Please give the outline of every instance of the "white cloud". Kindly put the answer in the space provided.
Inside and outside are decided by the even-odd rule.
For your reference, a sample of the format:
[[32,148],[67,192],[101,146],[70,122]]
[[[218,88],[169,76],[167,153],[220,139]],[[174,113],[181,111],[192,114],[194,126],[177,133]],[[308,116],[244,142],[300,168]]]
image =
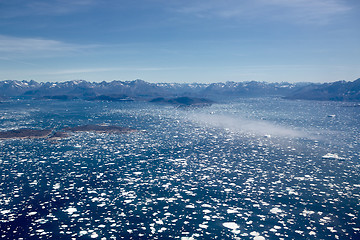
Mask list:
[[30,1],[27,5],[29,10],[31,10],[33,14],[51,15],[55,14],[60,15],[75,12],[80,11],[96,4],[96,0],[60,0],[50,1],[38,0],[36,1]]
[[108,68],[88,68],[70,69],[66,69],[58,71],[53,71],[45,74],[57,75],[68,74],[88,73],[103,72],[122,71],[156,71],[171,70],[171,68],[153,67],[110,67]]
[[51,50],[52,51],[57,51],[70,50],[74,49],[74,47],[68,44],[63,43],[59,41],[53,40],[42,39],[32,38],[21,38],[8,36],[0,35],[0,52],[18,52],[47,51]]
[[282,0],[261,0],[261,2],[269,6],[278,7],[287,11],[282,14],[289,19],[290,17],[298,21],[308,23],[326,23],[331,20],[334,16],[346,13],[352,9],[348,6],[347,6],[345,1],[333,0],[294,0],[290,1]]
[[273,20],[277,21],[286,20],[290,20],[297,23],[319,23],[321,24],[329,22],[333,17],[340,14],[344,14],[351,10],[350,6],[346,5],[346,1],[334,0],[244,0],[240,1],[236,0],[196,0],[194,1],[184,1],[182,5],[177,7],[176,11],[187,14],[192,14],[199,17],[208,17],[231,18],[260,20],[264,21]]
[[37,38],[24,38],[2,35],[0,35],[0,54],[4,57],[33,57],[48,56],[61,55],[72,52],[77,52],[86,49],[98,47],[95,45],[80,45],[67,43],[56,40]]
[[180,68],[157,67],[135,67],[128,66],[124,67],[96,67],[90,68],[92,67],[84,68],[74,68],[51,70],[52,71],[46,70],[47,71],[42,70],[35,73],[42,76],[71,76],[75,78],[79,75],[84,76],[84,74],[106,73],[111,73],[111,72],[115,73],[136,72],[136,73],[147,72],[166,71],[179,70]]
[[101,2],[94,0],[34,0],[30,1],[26,0],[13,0],[7,1],[0,2],[2,6],[0,9],[0,18],[12,18],[22,16],[45,15],[62,15],[70,13],[82,11],[94,6]]

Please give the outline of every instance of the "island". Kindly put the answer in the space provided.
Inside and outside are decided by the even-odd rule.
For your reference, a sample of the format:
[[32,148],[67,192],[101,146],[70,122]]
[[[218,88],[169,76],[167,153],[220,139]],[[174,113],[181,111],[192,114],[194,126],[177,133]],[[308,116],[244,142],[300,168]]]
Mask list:
[[52,132],[52,130],[46,129],[39,130],[35,129],[26,128],[22,128],[22,129],[11,130],[0,132],[0,139],[15,139],[34,138],[45,138],[49,136]]
[[182,107],[190,107],[188,106],[195,107],[211,106],[214,102],[211,100],[205,98],[185,97],[181,97],[166,99],[162,97],[158,97],[151,100],[149,102],[156,103],[170,104]]
[[121,134],[128,133],[136,131],[135,129],[111,125],[81,125],[83,126],[67,127],[63,129],[64,131],[77,132],[91,132],[104,133],[108,133]]
[[56,131],[49,129],[39,129],[41,130],[35,129],[25,128],[13,130],[4,131],[0,132],[0,140],[13,139],[41,139],[56,140],[70,137],[72,133],[83,132],[94,132],[98,133],[119,134],[124,134],[133,132],[137,131],[135,129],[111,125],[80,125],[82,126],[68,127],[64,128],[60,131]]

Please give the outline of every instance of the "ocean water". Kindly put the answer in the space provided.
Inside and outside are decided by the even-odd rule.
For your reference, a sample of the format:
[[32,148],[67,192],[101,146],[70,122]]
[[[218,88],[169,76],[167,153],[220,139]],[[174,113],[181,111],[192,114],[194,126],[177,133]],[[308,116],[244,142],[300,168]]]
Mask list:
[[0,131],[21,128],[54,129],[89,124],[107,124],[135,128],[137,132],[119,135],[82,132],[60,140],[32,139],[0,140],[0,239],[255,239],[360,239],[360,159],[360,107],[354,103],[299,101],[290,101],[274,98],[253,98],[228,100],[205,108],[177,108],[165,105],[156,105],[144,102],[110,102],[17,100],[0,103]]

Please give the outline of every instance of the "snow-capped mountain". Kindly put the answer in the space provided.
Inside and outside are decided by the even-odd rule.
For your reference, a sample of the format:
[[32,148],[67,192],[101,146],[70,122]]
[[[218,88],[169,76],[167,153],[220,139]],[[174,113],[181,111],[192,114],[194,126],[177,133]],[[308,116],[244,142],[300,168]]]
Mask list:
[[340,81],[333,83],[316,84],[306,83],[271,83],[254,81],[244,82],[231,82],[204,84],[206,83],[151,83],[141,80],[128,81],[96,82],[90,82],[83,80],[77,80],[62,82],[47,82],[25,81],[10,80],[0,81],[0,99],[15,97],[43,99],[41,98],[64,99],[72,99],[77,98],[91,100],[111,100],[132,98],[137,99],[150,99],[156,97],[177,97],[181,96],[222,98],[220,97],[246,97],[269,96],[276,96],[285,97],[291,99],[328,100],[345,100],[360,101],[360,88],[359,79],[353,82]]

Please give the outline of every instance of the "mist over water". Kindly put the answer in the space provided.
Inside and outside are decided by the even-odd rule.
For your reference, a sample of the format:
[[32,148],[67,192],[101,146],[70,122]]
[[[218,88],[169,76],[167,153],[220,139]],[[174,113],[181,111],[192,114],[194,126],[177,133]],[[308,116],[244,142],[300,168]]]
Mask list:
[[304,132],[299,130],[295,130],[288,127],[280,126],[265,120],[255,120],[245,119],[239,116],[237,117],[229,115],[218,115],[213,113],[211,114],[193,114],[188,117],[196,122],[209,126],[227,129],[231,131],[246,134],[253,134],[259,137],[264,136],[268,137],[273,136],[279,137],[298,138],[310,138],[310,136]]

